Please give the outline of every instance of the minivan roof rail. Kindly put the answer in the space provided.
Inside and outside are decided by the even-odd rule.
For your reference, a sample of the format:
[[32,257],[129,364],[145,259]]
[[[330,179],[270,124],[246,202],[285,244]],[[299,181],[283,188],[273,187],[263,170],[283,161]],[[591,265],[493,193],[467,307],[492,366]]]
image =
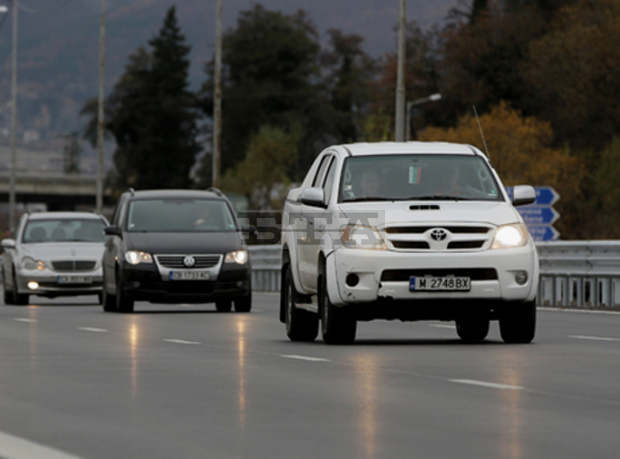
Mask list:
[[210,187],[206,190],[212,192],[221,197],[225,197],[225,196],[222,191],[215,187]]

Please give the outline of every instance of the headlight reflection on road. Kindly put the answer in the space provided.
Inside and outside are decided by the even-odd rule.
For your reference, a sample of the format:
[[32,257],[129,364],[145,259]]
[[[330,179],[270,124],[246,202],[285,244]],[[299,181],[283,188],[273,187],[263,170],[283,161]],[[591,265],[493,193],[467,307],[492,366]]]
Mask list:
[[376,457],[377,449],[376,443],[377,433],[377,396],[378,374],[376,356],[369,354],[363,354],[354,358],[353,363],[357,375],[356,382],[359,404],[359,413],[357,417],[359,428],[362,448],[360,452],[360,456],[370,458]]
[[245,339],[246,324],[244,318],[239,318],[236,323],[237,331],[238,356],[239,368],[239,387],[238,394],[239,416],[240,428],[243,432],[246,420],[246,388],[245,365],[246,344]]
[[[506,414],[501,415],[506,421],[507,443],[500,442],[501,448],[499,455],[506,456],[512,458],[520,458],[528,455],[522,450],[521,426],[525,421],[522,417],[522,408],[520,405],[522,391],[518,390],[507,390],[501,391],[504,398]],[[501,362],[499,380],[506,384],[517,386],[522,386],[523,382],[518,369],[524,367],[523,354],[517,351],[513,351],[503,356]]]
[[32,320],[29,324],[29,348],[30,364],[31,370],[36,370],[38,361],[38,329],[37,325],[38,311],[38,306],[30,305],[27,307],[28,313],[28,318]]
[[139,331],[137,323],[135,318],[134,318],[129,328],[129,339],[130,349],[131,369],[130,373],[131,381],[131,392],[132,400],[134,400],[136,396],[137,388],[137,348],[139,336]]

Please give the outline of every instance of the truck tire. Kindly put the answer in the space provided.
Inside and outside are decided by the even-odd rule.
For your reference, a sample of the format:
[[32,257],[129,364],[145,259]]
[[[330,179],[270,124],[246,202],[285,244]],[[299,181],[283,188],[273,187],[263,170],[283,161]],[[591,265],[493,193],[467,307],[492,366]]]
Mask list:
[[327,344],[350,344],[355,341],[357,322],[354,316],[344,307],[336,307],[330,301],[327,292],[327,285],[324,267],[320,273],[317,285],[319,286],[318,291],[318,299],[321,322],[321,328],[323,341]]
[[290,264],[287,264],[283,271],[284,273],[282,297],[285,305],[285,316],[286,332],[289,339],[293,341],[311,342],[315,340],[318,334],[318,315],[296,307],[296,299],[297,293],[294,284]]
[[488,317],[482,316],[475,316],[471,317],[464,317],[456,320],[456,327],[457,333],[461,340],[468,343],[478,343],[484,341],[487,335],[488,335],[490,322]]
[[507,304],[501,313],[499,320],[500,332],[502,338],[505,343],[520,343],[524,344],[529,343],[534,339],[536,327],[536,304],[534,300],[529,302]]

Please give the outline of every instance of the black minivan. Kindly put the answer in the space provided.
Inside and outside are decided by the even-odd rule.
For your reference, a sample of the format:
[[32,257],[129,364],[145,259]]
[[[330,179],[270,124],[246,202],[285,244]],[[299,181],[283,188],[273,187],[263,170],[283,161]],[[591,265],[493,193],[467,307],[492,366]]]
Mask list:
[[208,191],[188,190],[172,190],[128,191],[121,195],[113,216],[111,226],[105,228],[106,239],[103,260],[103,286],[102,304],[104,312],[132,312],[135,300],[158,303],[201,303],[214,302],[218,311],[230,311],[234,305],[235,312],[249,312],[251,308],[251,272],[249,256],[239,223],[228,199],[217,188]]

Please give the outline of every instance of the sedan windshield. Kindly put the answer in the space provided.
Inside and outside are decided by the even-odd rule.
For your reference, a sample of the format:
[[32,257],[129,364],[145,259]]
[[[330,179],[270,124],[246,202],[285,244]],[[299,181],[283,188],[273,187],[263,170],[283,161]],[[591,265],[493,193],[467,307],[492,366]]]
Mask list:
[[485,200],[494,201],[503,200],[496,182],[486,162],[480,156],[466,155],[452,155],[396,154],[387,155],[348,157],[344,164],[339,195],[339,202],[351,202],[393,200]]
[[225,201],[217,199],[197,199],[182,198],[178,199],[144,199],[136,200],[130,203],[127,221],[127,231],[132,232],[209,232],[236,231],[236,225],[229,207]]
[[28,221],[23,233],[22,239],[22,243],[72,242],[103,242],[104,238],[104,222],[99,219],[35,219]]

